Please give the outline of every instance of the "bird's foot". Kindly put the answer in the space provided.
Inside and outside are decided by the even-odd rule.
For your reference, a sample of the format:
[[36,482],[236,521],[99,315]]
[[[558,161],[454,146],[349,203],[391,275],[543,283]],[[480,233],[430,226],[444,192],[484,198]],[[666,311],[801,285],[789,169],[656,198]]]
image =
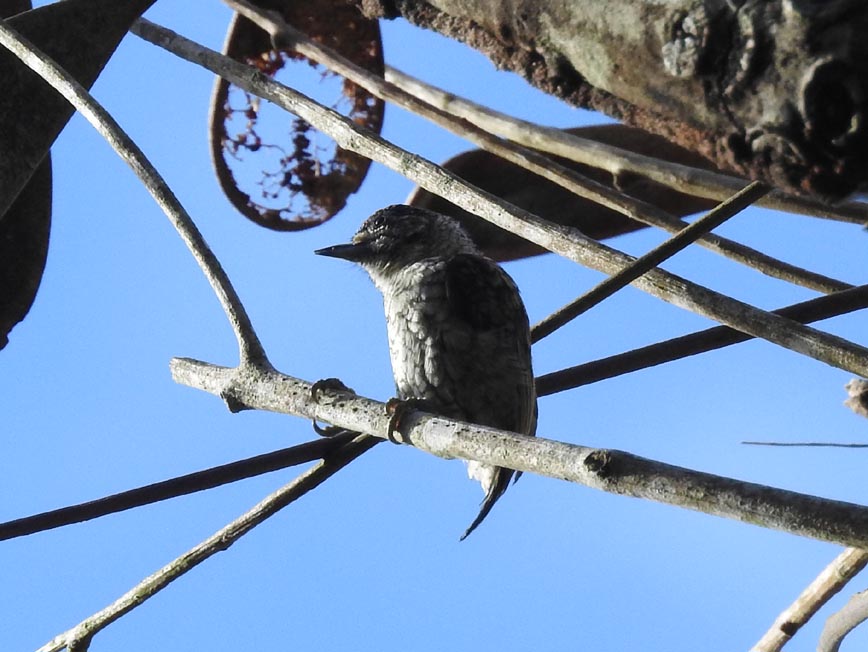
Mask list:
[[[387,431],[387,439],[394,444],[403,444],[404,441],[399,430],[401,426],[401,421],[409,414],[423,407],[425,402],[421,399],[411,398],[406,399],[392,398],[386,402],[386,413],[390,418]],[[396,437],[396,433],[400,436]]]
[[[314,402],[319,403],[321,398],[320,392],[324,390],[345,394],[356,395],[355,391],[344,384],[340,379],[334,378],[327,378],[316,381],[312,385],[310,391],[311,398]],[[324,437],[332,437],[347,431],[347,429],[332,425],[323,427],[318,424],[316,419],[312,419],[312,427],[317,434]]]

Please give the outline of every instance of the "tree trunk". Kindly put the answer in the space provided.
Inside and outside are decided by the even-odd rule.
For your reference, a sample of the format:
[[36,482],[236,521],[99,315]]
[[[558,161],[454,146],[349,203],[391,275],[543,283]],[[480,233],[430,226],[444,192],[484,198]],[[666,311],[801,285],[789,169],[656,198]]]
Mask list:
[[435,0],[356,0],[368,16],[399,17],[458,39],[487,54],[500,67],[517,72],[544,91],[662,135],[711,159],[717,166],[751,178],[760,178],[787,190],[838,199],[866,186],[868,155],[868,88],[868,4],[861,0],[685,0],[614,2],[593,0]]

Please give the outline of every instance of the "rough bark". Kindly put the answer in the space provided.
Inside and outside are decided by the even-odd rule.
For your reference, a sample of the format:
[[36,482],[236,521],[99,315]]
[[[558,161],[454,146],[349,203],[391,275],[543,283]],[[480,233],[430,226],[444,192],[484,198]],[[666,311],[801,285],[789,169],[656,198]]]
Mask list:
[[567,3],[557,0],[356,0],[367,14],[391,18],[398,16],[462,41],[487,54],[500,67],[517,72],[542,89],[575,104],[604,112],[628,123],[659,133],[711,159],[717,166],[753,178],[759,178],[786,189],[832,198],[842,197],[866,185],[868,154],[868,88],[868,40],[862,37],[868,27],[868,5],[860,0],[817,2],[806,0],[672,0],[664,3],[645,0],[619,3],[579,0]]

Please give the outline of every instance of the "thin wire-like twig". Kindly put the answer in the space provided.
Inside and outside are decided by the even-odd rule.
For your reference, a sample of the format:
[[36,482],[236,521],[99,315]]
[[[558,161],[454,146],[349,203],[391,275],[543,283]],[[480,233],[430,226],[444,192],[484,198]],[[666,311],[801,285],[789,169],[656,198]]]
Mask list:
[[55,62],[0,19],[0,43],[47,82],[85,118],[131,168],[163,210],[206,276],[227,316],[237,339],[242,363],[268,364],[266,355],[247,314],[228,277],[192,220],[170,188],[142,151],[113,118],[80,84]]
[[0,541],[23,536],[96,518],[204,490],[319,459],[355,438],[357,433],[345,432],[329,438],[319,439],[295,446],[245,459],[104,497],[99,499],[17,519],[0,524]]
[[[357,65],[287,24],[279,13],[258,7],[245,0],[223,0],[230,6],[270,34],[276,46],[290,47],[359,85],[378,97],[403,107],[473,142],[486,150],[557,184],[574,193],[643,223],[676,233],[686,228],[688,224],[658,207],[612,189],[556,162],[534,150],[498,138],[468,122],[443,111],[389,83]],[[849,284],[789,264],[735,242],[716,236],[707,235],[699,239],[699,243],[715,252],[729,257],[772,277],[781,279],[823,292],[832,292],[848,288]]]
[[101,630],[157,593],[173,581],[218,552],[226,550],[242,536],[277,512],[316,487],[381,441],[362,435],[340,447],[326,458],[285,486],[268,496],[247,512],[190,550],[145,579],[117,600],[69,630],[59,635],[36,652],[57,652],[65,648],[86,650],[92,637]]
[[[131,29],[134,33],[222,76],[243,89],[272,102],[298,116],[335,140],[339,146],[386,165],[425,188],[503,228],[511,230],[527,240],[579,263],[613,275],[634,261],[633,257],[588,238],[576,230],[553,224],[468,184],[452,173],[387,141],[336,112],[269,78],[256,69],[242,64],[144,19],[138,19]],[[659,298],[752,335],[861,376],[868,376],[868,349],[845,339],[794,322],[718,293],[657,268],[634,281],[634,285]]]
[[765,441],[742,441],[741,444],[748,445],[774,447],[811,447],[834,448],[868,448],[868,444],[846,443],[818,442],[787,442]]
[[[750,340],[752,336],[725,326],[719,326],[578,365],[536,377],[537,395],[544,396],[571,389],[632,372]],[[862,309],[868,308],[868,285],[862,285],[851,289],[788,306],[773,312],[804,323],[818,321]]]
[[596,305],[631,283],[638,277],[657,266],[741,211],[769,192],[770,188],[761,182],[753,182],[724,202],[659,246],[637,259],[630,265],[617,274],[608,278],[572,302],[538,323],[531,330],[531,339],[534,343],[542,339],[592,307]]
[[795,601],[776,618],[775,622],[751,650],[751,652],[780,652],[784,646],[798,631],[806,623],[835,595],[868,564],[868,551],[849,547],[841,553],[806,587]]
[[[609,172],[615,177],[626,172],[636,174],[686,194],[722,201],[746,185],[745,180],[718,172],[696,168],[652,157],[553,128],[518,119],[439,88],[387,65],[385,72],[386,80],[423,101],[492,133],[504,137],[528,147]],[[773,191],[757,202],[761,206],[777,210],[863,225],[868,224],[868,204],[860,202],[844,202],[832,206],[806,198]]]

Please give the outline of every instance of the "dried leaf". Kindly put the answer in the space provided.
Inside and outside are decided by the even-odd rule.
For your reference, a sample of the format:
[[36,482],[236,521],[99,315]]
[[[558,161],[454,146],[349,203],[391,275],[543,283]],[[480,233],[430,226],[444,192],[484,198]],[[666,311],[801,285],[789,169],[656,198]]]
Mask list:
[[[219,79],[212,99],[210,133],[212,159],[218,179],[225,194],[239,212],[257,224],[276,230],[293,231],[313,227],[329,219],[344,206],[349,195],[357,191],[366,174],[371,161],[328,142],[306,123]],[[279,11],[287,22],[361,66],[381,75],[383,70],[382,48],[378,23],[364,18],[355,7],[340,1],[307,3],[270,0],[257,3],[262,7]],[[287,50],[274,50],[268,35],[247,19],[237,15],[230,26],[226,55],[255,66],[269,76],[291,76],[295,87],[300,76],[315,70],[323,83],[334,83],[338,78],[304,57]],[[342,81],[334,108],[377,133],[382,126],[384,103],[349,81]]]

